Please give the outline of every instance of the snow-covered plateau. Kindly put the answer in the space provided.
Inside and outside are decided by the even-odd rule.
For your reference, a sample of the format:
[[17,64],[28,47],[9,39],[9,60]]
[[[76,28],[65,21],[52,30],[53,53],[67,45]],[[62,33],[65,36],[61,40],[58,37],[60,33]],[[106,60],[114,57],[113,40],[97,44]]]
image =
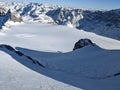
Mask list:
[[[120,90],[120,84],[119,86],[120,80],[120,41],[116,40],[119,36],[119,27],[113,34],[114,31],[107,32],[105,31],[107,35],[103,35],[93,32],[88,32],[84,29],[88,28],[79,29],[81,30],[76,29],[78,24],[74,24],[79,22],[75,20],[77,19],[84,18],[81,13],[81,10],[77,9],[70,9],[62,8],[59,6],[46,6],[42,4],[38,4],[36,3],[32,4],[14,3],[8,4],[0,3],[1,6],[4,7],[7,5],[9,7],[12,14],[9,17],[9,13],[5,15],[10,19],[8,20],[4,20],[5,17],[0,17],[2,18],[1,22],[2,26],[0,33],[0,90]],[[91,40],[93,45],[87,45],[79,49],[73,50],[75,43],[82,39],[83,40]],[[83,23],[80,22],[84,28],[84,23],[87,23],[86,27],[91,27],[92,23],[90,23],[95,18],[89,19],[88,17],[90,12],[86,11],[86,19],[83,20]],[[68,15],[74,15],[73,19]],[[111,38],[107,37],[104,37],[109,34]],[[14,11],[18,13],[13,14]],[[87,20],[90,21],[89,23],[88,25]],[[75,26],[76,28],[70,28]],[[5,14],[6,12],[0,14]],[[119,26],[117,21],[117,26]],[[67,27],[66,25],[71,26]],[[68,21],[64,21],[68,19]],[[61,13],[57,14],[54,13]],[[114,25],[110,26],[113,27]],[[116,36],[118,37],[113,37]]]
[[[94,34],[95,33],[86,32],[82,30],[78,30],[64,26],[53,25],[49,24],[43,24],[36,22],[29,22],[19,23],[7,22],[6,24],[7,28],[3,28],[3,29],[0,33],[0,61],[1,59],[0,68],[0,86],[1,90],[81,90],[114,90],[119,90],[120,76],[119,77],[120,69],[119,71],[120,65],[120,41],[119,41],[101,36]],[[96,44],[95,46],[87,46],[77,50],[73,51],[72,51],[75,43],[82,38],[88,38],[92,40],[92,42]],[[10,49],[1,46],[3,44],[12,46],[15,50],[20,52],[24,54],[25,55],[15,53],[15,52]],[[38,64],[36,64],[29,60],[31,58],[30,57],[37,62],[41,63],[40,64],[44,65],[44,67],[42,67]]]

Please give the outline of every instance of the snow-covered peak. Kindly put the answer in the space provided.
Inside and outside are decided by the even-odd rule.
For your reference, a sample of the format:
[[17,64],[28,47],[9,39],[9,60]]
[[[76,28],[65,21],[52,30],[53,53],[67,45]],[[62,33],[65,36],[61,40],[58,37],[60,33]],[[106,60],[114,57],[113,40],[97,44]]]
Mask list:
[[7,13],[7,10],[5,8],[1,7],[0,8],[0,15],[3,15]]
[[69,27],[80,29],[82,29],[86,31],[93,32],[97,34],[109,37],[120,40],[120,33],[119,35],[120,29],[119,30],[120,26],[120,9],[112,10],[108,11],[96,10],[85,10],[72,8],[68,7],[64,7],[56,5],[43,4],[39,3],[26,3],[6,2],[1,2],[0,5],[6,7],[6,8],[11,10],[12,13],[15,13],[15,17],[16,16],[21,18],[20,22],[22,19],[24,22],[27,21],[32,21],[46,23],[62,25],[65,25]]

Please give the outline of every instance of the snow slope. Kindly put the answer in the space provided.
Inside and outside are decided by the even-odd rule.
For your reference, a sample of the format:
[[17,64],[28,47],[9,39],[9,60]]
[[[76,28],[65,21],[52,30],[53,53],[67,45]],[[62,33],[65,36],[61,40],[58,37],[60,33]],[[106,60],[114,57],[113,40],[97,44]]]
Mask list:
[[31,49],[45,51],[50,51],[55,52],[60,51],[65,52],[72,51],[73,48],[75,43],[80,39],[83,38],[88,38],[90,39],[99,46],[105,49],[119,49],[120,47],[120,42],[116,40],[112,39],[111,39],[97,35],[93,33],[86,32],[82,30],[78,30],[76,29],[70,28],[63,26],[53,25],[47,24],[43,24],[35,22],[29,22],[23,23],[13,26],[10,25],[11,22],[7,23],[7,26],[11,28],[5,29],[1,32],[0,44],[6,44],[11,45],[15,47],[18,46]]
[[[78,90],[80,89],[73,86],[60,82],[49,77],[42,74],[42,73],[40,75],[40,72],[43,72],[49,73],[49,71],[41,68],[42,67],[36,66],[33,64],[29,62],[26,62],[26,60],[23,56],[22,59],[16,55],[13,56],[17,57],[17,59],[13,59],[10,55],[7,54],[2,51],[0,51],[0,61],[1,59],[0,68],[0,89],[3,90]],[[30,65],[33,69],[35,68],[38,72],[39,70],[39,73],[36,72],[19,63],[17,60],[18,59],[19,61],[19,59],[23,61],[24,63],[24,64],[26,63],[29,67]],[[57,73],[56,72],[52,72],[52,73],[56,73],[57,76]],[[7,51],[7,52],[11,53],[8,51]],[[61,77],[64,78],[64,77],[65,76]],[[62,73],[61,74],[62,76]]]
[[[79,89],[88,90],[118,90],[120,89],[119,85],[120,81],[119,69],[120,67],[119,62],[120,64],[120,55],[119,57],[120,51],[120,41],[97,35],[93,33],[82,31],[84,30],[77,30],[75,29],[62,26],[46,24],[36,23],[38,22],[13,23],[13,25],[10,24],[13,22],[7,22],[6,25],[9,28],[4,28],[0,33],[0,44],[6,44],[10,45],[24,54],[31,57],[36,60],[45,65],[45,68],[41,67],[37,64],[34,64],[25,57],[23,56],[19,56],[15,53],[5,48],[0,48],[0,61],[1,59],[0,68],[0,73],[1,75],[0,80],[0,84],[1,90],[81,90]],[[81,49],[74,51],[72,51],[73,48],[75,43],[82,38],[88,38],[92,40],[96,45],[94,47],[90,46],[85,47]],[[8,82],[11,81],[10,83]]]

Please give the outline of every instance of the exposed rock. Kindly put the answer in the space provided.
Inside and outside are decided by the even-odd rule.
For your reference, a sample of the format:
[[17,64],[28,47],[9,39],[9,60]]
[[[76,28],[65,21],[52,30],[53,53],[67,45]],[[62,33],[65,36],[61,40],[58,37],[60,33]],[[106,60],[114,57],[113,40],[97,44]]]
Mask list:
[[37,60],[36,63],[44,68],[46,67],[39,62]]
[[19,15],[19,17],[14,13],[12,13],[10,19],[11,21],[18,22],[22,22],[23,21],[21,17]]
[[44,68],[46,67],[43,65],[38,61],[29,56],[26,55],[21,52],[16,50],[12,47],[9,45],[2,44],[1,46],[0,44],[0,48],[4,49],[2,50],[7,49],[9,51],[14,53],[18,56],[23,56],[29,60],[31,60],[33,64],[36,64]]
[[94,46],[94,45],[90,39],[80,39],[79,41],[75,43],[75,45],[73,49],[74,50],[85,47],[86,46],[90,45]]
[[77,9],[65,8],[59,7],[61,8],[59,8],[52,10],[48,11],[46,14],[51,17],[53,18],[53,19],[57,24],[64,25],[69,22],[75,27],[77,27],[78,20],[79,21],[82,17],[82,10],[81,9]]
[[23,56],[24,54],[19,51],[16,51],[14,52],[20,56]]
[[[30,3],[26,4],[20,3],[15,3],[7,4],[5,3],[4,7],[8,7],[10,8],[12,13],[11,18],[12,21],[17,22],[21,22],[23,18],[23,20],[32,20],[38,22],[53,24],[64,25],[68,25],[66,26],[77,28],[77,29],[81,29],[86,31],[95,33],[101,35],[116,39],[120,40],[120,9],[111,10],[107,11],[91,10],[85,10],[72,8],[57,6],[49,5],[45,5],[37,3]],[[2,16],[2,20],[0,16],[0,27],[1,29],[4,24],[9,18],[3,18],[5,19],[4,21]],[[2,8],[0,8],[0,14],[2,15],[6,15],[7,11],[6,9]],[[13,13],[14,12],[18,13],[17,14],[17,15]]]
[[0,16],[2,16],[6,14],[7,12],[8,11],[4,8],[0,7]]
[[44,23],[53,24],[55,24],[54,20],[50,17],[44,14],[42,15],[40,15],[39,18],[34,18],[33,21]]
[[2,44],[1,46],[0,44],[0,47],[5,48],[11,51],[15,51],[16,50],[12,47],[11,46]]
[[0,7],[0,29],[2,29],[2,26],[9,20],[11,15],[11,11],[4,8]]

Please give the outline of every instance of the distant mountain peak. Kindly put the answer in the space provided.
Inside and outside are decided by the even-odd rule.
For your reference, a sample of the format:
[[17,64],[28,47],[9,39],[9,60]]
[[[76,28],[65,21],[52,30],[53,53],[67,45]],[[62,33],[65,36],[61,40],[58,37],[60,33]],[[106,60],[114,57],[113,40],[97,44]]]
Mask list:
[[[0,4],[8,9],[10,9],[12,13],[16,13],[16,16],[20,16],[23,21],[34,21],[38,22],[54,24],[63,25],[68,25],[66,26],[75,28],[79,29],[82,29],[86,31],[93,32],[97,34],[109,37],[120,40],[120,34],[119,36],[120,26],[120,9],[106,11],[98,10],[85,10],[72,8],[68,7],[64,7],[56,5],[47,5],[40,3],[24,3],[8,2],[10,3],[1,2]],[[1,13],[6,11],[3,9],[1,9]]]

